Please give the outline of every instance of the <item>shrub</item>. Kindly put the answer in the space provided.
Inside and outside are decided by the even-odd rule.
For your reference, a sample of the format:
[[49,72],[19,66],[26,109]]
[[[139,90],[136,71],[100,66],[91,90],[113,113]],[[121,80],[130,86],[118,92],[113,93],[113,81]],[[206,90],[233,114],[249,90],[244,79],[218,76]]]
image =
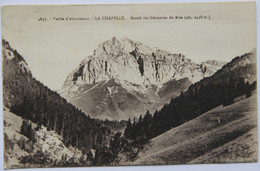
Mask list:
[[33,154],[26,156],[20,158],[20,162],[24,164],[27,163],[34,164],[49,165],[51,162],[52,164],[52,161],[46,153],[45,155],[42,151],[38,150],[35,154]]
[[23,120],[23,122],[21,128],[21,134],[22,134],[29,138],[32,142],[36,142],[35,133],[32,127],[32,123],[28,120]]
[[29,140],[26,140],[22,135],[19,140],[17,142],[18,146],[23,150],[28,151],[26,152],[31,153],[33,150],[34,149],[33,142]]
[[6,133],[4,133],[4,143],[5,151],[12,150],[13,150],[14,146],[14,143],[11,141]]

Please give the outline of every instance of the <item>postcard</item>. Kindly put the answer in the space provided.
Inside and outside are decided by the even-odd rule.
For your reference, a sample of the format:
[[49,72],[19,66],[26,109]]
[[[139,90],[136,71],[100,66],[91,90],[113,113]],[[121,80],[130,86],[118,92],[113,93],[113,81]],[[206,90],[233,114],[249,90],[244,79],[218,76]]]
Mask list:
[[258,161],[257,103],[256,34],[256,2],[213,2],[207,3],[133,4],[65,5],[8,5],[2,7],[2,61],[4,160],[4,169],[106,166],[130,166],[229,163],[254,163]]

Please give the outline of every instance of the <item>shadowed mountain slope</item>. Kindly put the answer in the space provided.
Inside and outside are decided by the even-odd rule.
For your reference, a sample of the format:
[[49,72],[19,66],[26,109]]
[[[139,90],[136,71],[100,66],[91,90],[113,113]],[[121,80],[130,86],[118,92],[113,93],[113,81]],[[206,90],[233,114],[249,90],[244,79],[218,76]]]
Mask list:
[[153,112],[157,109],[161,108],[164,104],[169,102],[171,98],[178,96],[181,92],[186,90],[191,84],[211,75],[223,66],[224,62],[214,61],[207,61],[200,64],[195,63],[181,54],[175,54],[155,48],[151,48],[139,42],[125,38],[121,39],[113,38],[102,43],[95,49],[93,54],[87,57],[81,62],[79,66],[70,73],[65,81],[63,86],[59,93],[70,102],[92,117],[104,119],[117,120],[132,118],[137,117],[149,110]]
[[145,147],[143,151],[139,153],[138,160],[131,164],[144,165],[151,164],[155,165],[160,164],[209,163],[252,162],[256,162],[258,157],[257,144],[257,107],[256,103],[257,97],[256,92],[252,97],[246,98],[244,96],[237,98],[235,103],[225,107],[221,106],[217,107],[194,119],[168,131],[152,139]]

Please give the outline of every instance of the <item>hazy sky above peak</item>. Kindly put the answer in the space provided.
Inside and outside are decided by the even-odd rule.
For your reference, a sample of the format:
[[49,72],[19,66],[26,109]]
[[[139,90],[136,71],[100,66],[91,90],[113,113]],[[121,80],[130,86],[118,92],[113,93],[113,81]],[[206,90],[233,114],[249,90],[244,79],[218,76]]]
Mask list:
[[[26,60],[34,76],[39,80],[49,87],[54,90],[60,89],[68,74],[87,56],[91,55],[96,47],[101,43],[115,36],[121,38],[125,37],[133,40],[138,41],[151,47],[156,47],[174,53],[181,53],[195,62],[199,63],[209,59],[213,59],[227,62],[234,58],[252,50],[256,45],[256,8],[254,2],[238,3],[204,3],[152,5],[98,5],[80,6],[76,5],[70,6],[7,6],[2,9],[2,37],[11,43],[9,44],[20,53]],[[168,17],[170,16],[191,16],[192,19],[183,20],[161,19],[151,19],[150,17]],[[60,19],[69,17],[80,18],[88,18],[91,20],[83,21],[69,21],[59,20],[55,21],[53,17]],[[108,17],[110,16],[125,16],[126,20],[102,20],[102,17]],[[150,18],[149,20],[129,20],[131,16],[137,17],[141,16]],[[210,20],[204,19],[194,19],[196,16],[210,17]],[[45,18],[49,21],[38,21],[41,17]]]

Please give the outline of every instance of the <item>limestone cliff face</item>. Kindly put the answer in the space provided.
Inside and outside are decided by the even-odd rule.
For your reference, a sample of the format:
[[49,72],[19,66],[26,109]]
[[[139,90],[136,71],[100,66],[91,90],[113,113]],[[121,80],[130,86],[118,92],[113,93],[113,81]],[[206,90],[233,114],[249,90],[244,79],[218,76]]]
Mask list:
[[[79,88],[84,89],[83,87],[92,87],[86,90],[89,91],[98,88],[90,86],[104,81],[108,81],[112,79],[119,85],[142,102],[143,104],[152,102],[153,100],[158,98],[159,89],[166,85],[168,86],[167,82],[174,80],[188,79],[190,83],[185,82],[187,86],[202,79],[203,78],[211,75],[216,71],[221,68],[224,63],[215,61],[207,61],[201,64],[196,64],[182,54],[173,54],[169,52],[158,49],[154,49],[135,41],[126,38],[120,39],[113,37],[112,39],[102,43],[95,49],[93,54],[85,58],[76,69],[73,70],[68,76],[60,92],[62,95],[77,106],[80,100],[76,102],[72,100],[79,91]],[[147,96],[148,91],[152,95],[156,95],[152,97],[147,97],[149,100],[139,96]],[[115,89],[108,88],[109,93],[110,91]],[[76,97],[79,99],[86,98],[84,97]],[[146,111],[150,107],[145,107]],[[164,101],[158,103],[166,103]],[[120,111],[120,113],[124,113],[124,111]],[[127,107],[127,110],[132,107]]]

